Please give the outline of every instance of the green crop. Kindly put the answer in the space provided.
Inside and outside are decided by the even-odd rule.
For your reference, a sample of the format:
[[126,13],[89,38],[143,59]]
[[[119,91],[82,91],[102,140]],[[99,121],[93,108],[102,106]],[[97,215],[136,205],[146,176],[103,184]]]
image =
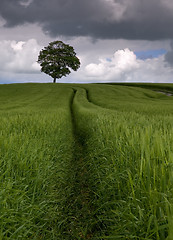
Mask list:
[[101,239],[171,240],[173,236],[173,135],[173,98],[158,91],[173,93],[173,86],[169,84],[83,84],[14,84],[14,85],[0,85],[0,239],[48,239],[52,240]]

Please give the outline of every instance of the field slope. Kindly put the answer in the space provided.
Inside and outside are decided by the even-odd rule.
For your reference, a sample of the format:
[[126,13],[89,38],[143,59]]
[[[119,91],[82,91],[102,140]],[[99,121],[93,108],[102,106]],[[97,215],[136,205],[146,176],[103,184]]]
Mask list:
[[173,223],[173,117],[173,97],[163,93],[173,93],[173,86],[168,84],[60,84],[14,84],[10,85],[0,85],[0,239],[46,239],[54,240],[99,239],[122,239],[171,240],[173,235],[172,227]]

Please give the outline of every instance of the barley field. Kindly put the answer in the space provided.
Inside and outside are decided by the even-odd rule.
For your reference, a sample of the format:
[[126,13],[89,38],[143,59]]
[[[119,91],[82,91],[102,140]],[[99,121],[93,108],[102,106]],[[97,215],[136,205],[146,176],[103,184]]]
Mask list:
[[111,239],[160,240],[173,240],[173,95],[173,84],[167,84],[39,84],[29,83],[23,84],[0,85],[0,239],[4,240],[8,239],[63,240]]

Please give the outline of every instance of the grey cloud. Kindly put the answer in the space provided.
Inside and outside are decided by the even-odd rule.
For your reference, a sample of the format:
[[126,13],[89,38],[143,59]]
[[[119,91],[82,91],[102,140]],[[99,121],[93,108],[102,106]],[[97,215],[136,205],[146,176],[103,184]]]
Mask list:
[[171,66],[173,66],[173,39],[170,44],[171,50],[166,53],[165,58],[166,63],[167,63]]
[[[51,36],[63,35],[68,37],[81,36],[89,36],[98,39],[115,39],[119,38],[130,39],[158,40],[159,39],[173,39],[173,30],[172,26],[173,18],[173,8],[169,6],[169,2],[166,6],[163,0],[152,0],[148,1],[144,0],[87,0],[38,0],[29,1],[29,3],[25,0],[1,0],[0,5],[0,14],[6,21],[6,27],[12,27],[26,23],[39,23],[45,32]],[[119,10],[123,9],[121,16],[119,16]]]

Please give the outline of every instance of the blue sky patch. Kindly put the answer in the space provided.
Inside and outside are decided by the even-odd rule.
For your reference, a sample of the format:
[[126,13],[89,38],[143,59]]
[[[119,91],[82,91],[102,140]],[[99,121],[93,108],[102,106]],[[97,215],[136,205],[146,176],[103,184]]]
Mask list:
[[107,62],[112,62],[111,58],[106,58]]
[[148,59],[156,58],[162,55],[166,54],[167,51],[164,49],[156,49],[154,50],[148,50],[144,51],[134,52],[137,57],[137,59],[145,60]]

